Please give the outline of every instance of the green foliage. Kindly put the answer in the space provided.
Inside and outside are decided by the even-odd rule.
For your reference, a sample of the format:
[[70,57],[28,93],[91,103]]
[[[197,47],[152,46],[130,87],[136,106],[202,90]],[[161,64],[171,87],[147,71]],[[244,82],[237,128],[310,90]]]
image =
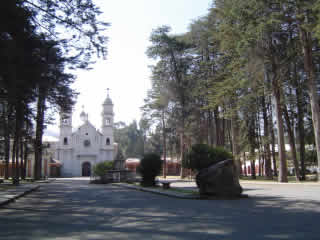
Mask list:
[[[292,1],[278,0],[279,8],[273,9],[270,1],[254,0],[215,0],[207,15],[192,22],[189,32],[179,36],[170,34],[171,28],[165,25],[152,31],[150,38],[151,45],[146,54],[157,61],[151,69],[151,78],[152,88],[148,93],[143,109],[144,115],[153,120],[155,132],[153,140],[158,143],[159,149],[173,148],[167,151],[172,156],[184,156],[185,140],[227,147],[232,146],[237,164],[240,165],[239,158],[241,152],[250,151],[250,158],[254,158],[256,150],[274,142],[274,128],[273,119],[277,117],[277,133],[283,137],[282,109],[288,109],[290,119],[285,130],[289,133],[296,123],[300,126],[298,134],[300,145],[311,144],[315,142],[314,134],[317,130],[313,126],[309,105],[311,99],[316,102],[317,97],[307,97],[307,89],[317,89],[311,81],[314,72],[319,72],[319,66],[306,64],[318,61],[320,54],[319,42],[320,36],[320,2],[315,0],[305,1]],[[199,149],[199,156],[199,161],[191,162],[188,158],[182,164],[197,170],[211,163],[211,155],[214,155],[208,147],[203,146]],[[315,161],[313,155],[307,153],[301,164]],[[281,175],[285,176],[285,157],[281,157]],[[270,152],[266,151],[266,166],[270,166]],[[271,94],[279,106],[272,104]],[[318,116],[316,110],[313,116]],[[273,117],[273,112],[279,112]],[[165,129],[173,130],[167,133]],[[284,150],[280,146],[280,153]],[[220,158],[221,150],[217,154]]]
[[[45,0],[13,0],[2,2],[0,13],[0,61],[1,65],[0,74],[2,98],[1,103],[4,107],[2,113],[8,120],[1,122],[2,128],[9,129],[5,136],[8,142],[10,137],[14,138],[14,145],[31,136],[26,136],[27,132],[34,131],[35,163],[35,169],[34,173],[36,180],[41,178],[42,137],[45,125],[48,121],[48,109],[60,107],[64,110],[70,110],[75,101],[76,93],[70,86],[76,78],[71,74],[65,72],[65,67],[76,68],[87,68],[92,63],[91,59],[94,54],[106,56],[106,38],[102,31],[109,25],[96,19],[101,13],[92,0],[73,0],[67,1]],[[9,149],[5,154],[7,168],[9,164]],[[19,171],[15,171],[15,177],[19,178]],[[37,128],[32,129],[34,122]],[[63,31],[63,40],[60,36]],[[8,172],[6,169],[6,177]]]
[[308,150],[304,153],[306,154],[305,158],[305,162],[306,166],[313,166],[317,164],[317,154],[315,150]]
[[200,170],[222,161],[233,158],[232,154],[223,148],[222,147],[218,147],[214,148],[209,146],[210,145],[202,144],[195,144],[188,153],[186,158],[182,165],[186,168],[188,168],[194,170]]
[[314,27],[314,30],[316,34],[316,36],[320,41],[320,4],[319,0],[316,4],[315,2],[315,9],[317,13],[317,21]]
[[[125,123],[120,122],[115,124],[114,134],[115,140],[119,145],[119,149],[122,149],[124,157],[127,158],[140,158],[143,156],[144,152],[144,147],[146,139],[146,132],[148,127],[141,123],[142,120],[139,122],[140,127],[138,129],[138,123],[134,120],[132,123],[127,126]],[[144,125],[142,127],[140,124]]]
[[[37,16],[32,18],[31,20],[32,25],[37,26],[40,32],[49,37],[60,42],[60,46],[64,48],[64,56],[70,60],[72,60],[71,68],[87,68],[92,63],[91,59],[94,54],[105,57],[107,53],[106,45],[107,41],[107,38],[104,31],[111,24],[101,21],[98,16],[102,13],[93,0],[70,0],[66,1],[46,0],[28,0],[18,1],[16,0],[17,4],[21,6],[31,14],[36,14]],[[61,33],[63,33],[63,40],[62,38]]]
[[158,154],[152,153],[148,153],[141,159],[140,164],[137,170],[141,174],[142,178],[142,180],[141,184],[144,186],[154,186],[155,184],[155,177],[160,174],[162,162],[160,157]]
[[93,167],[93,172],[94,176],[96,176],[103,177],[106,173],[114,168],[114,162],[112,161],[104,161],[106,162],[101,162],[97,164]]

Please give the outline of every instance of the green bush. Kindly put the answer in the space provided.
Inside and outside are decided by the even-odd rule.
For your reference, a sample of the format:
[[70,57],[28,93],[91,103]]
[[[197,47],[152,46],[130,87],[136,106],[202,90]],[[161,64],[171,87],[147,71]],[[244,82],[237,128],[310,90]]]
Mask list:
[[233,157],[232,153],[222,147],[216,147],[214,148],[213,149],[214,155],[214,159],[215,163],[216,163],[229,159],[233,159]]
[[192,146],[190,150],[187,154],[185,159],[183,163],[183,167],[191,169],[200,171],[200,170],[222,161],[233,158],[231,153],[223,148],[222,147],[218,147],[214,148],[209,146],[210,145],[202,144],[196,144]]
[[93,172],[94,176],[99,176],[101,179],[110,169],[111,171],[114,167],[114,162],[112,161],[104,161],[106,162],[101,162],[96,164],[93,168]]
[[305,162],[306,166],[313,166],[317,164],[317,155],[316,150],[307,150],[305,153]]
[[156,176],[160,174],[162,162],[160,156],[154,153],[150,153],[145,155],[144,156],[141,160],[139,166],[137,170],[141,174],[142,178],[142,180],[141,185],[146,186],[155,186],[155,180]]

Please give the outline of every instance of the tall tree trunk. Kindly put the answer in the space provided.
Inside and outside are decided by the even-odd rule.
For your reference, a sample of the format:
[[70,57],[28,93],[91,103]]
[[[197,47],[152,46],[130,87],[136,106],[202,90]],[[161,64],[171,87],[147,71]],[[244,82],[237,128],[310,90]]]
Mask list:
[[[261,176],[263,175],[262,170],[262,155],[261,151],[262,147],[261,132],[261,128],[260,123],[261,122],[260,115],[258,112],[256,115],[256,122],[258,123],[257,126],[258,133],[256,138],[258,149],[258,172],[259,176]],[[257,104],[259,104],[258,102]]]
[[277,163],[276,157],[275,142],[275,136],[273,127],[271,127],[271,144],[272,160],[274,174],[272,174],[276,177],[278,176],[278,172]]
[[300,181],[300,173],[299,166],[296,154],[296,150],[294,133],[292,128],[290,119],[288,111],[286,106],[284,104],[283,109],[284,115],[287,127],[288,134],[289,136],[289,140],[291,151],[293,162],[295,170],[296,180],[299,181]]
[[20,156],[20,152],[21,136],[21,130],[19,131],[17,131],[17,136],[16,141],[17,139],[15,152],[16,158],[15,156],[16,161],[15,180],[14,180],[16,184],[19,184],[20,180],[21,167]]
[[4,125],[5,123],[4,130],[4,146],[5,164],[5,179],[9,179],[9,168],[10,150],[10,128],[9,124],[10,114],[6,114],[6,116],[4,120]]
[[181,166],[180,177],[183,178],[185,177],[184,168],[182,163],[184,162],[184,154],[185,148],[184,141],[185,139],[184,132],[183,130],[180,134],[180,154]]
[[251,149],[250,154],[251,174],[251,179],[256,179],[256,170],[255,166],[256,158],[254,150],[254,149],[255,148]]
[[24,157],[24,145],[25,139],[24,141],[22,137],[21,139],[20,146],[20,157],[21,161],[20,170],[20,175],[22,179],[25,179],[25,173],[24,168],[25,170],[26,161]]
[[221,141],[220,140],[220,135],[221,131],[220,128],[221,128],[220,126],[219,111],[217,106],[214,110],[214,114],[215,126],[216,132],[215,130],[216,136],[216,145],[219,146],[220,146]]
[[312,51],[312,34],[300,26],[299,25],[300,37],[303,46],[304,60],[304,68],[307,74],[307,83],[310,100],[312,116],[316,146],[317,157],[318,163],[318,181],[320,181],[320,114],[319,99],[317,91],[317,87],[313,62]]
[[265,154],[263,151],[262,158],[262,164],[261,169],[262,167],[262,173],[264,177],[265,175]]
[[256,179],[256,171],[255,167],[256,159],[255,151],[256,147],[256,128],[257,130],[256,123],[256,112],[254,111],[249,111],[247,115],[246,116],[247,128],[248,132],[247,134],[248,138],[249,150],[249,156],[251,167],[251,177],[252,179]]
[[225,144],[225,133],[226,127],[227,123],[226,125],[226,121],[223,117],[222,122],[221,134],[220,137],[221,137],[220,140],[221,138],[220,146],[223,146],[224,148]]
[[212,118],[212,114],[211,110],[208,110],[208,141],[210,146],[213,146],[214,142],[213,125],[212,127],[213,123],[212,125],[213,120]]
[[24,165],[24,171],[23,169],[24,173],[24,177],[28,176],[27,175],[27,166],[28,160],[29,150],[28,141],[25,141],[24,144],[24,162],[25,160]]
[[237,113],[233,113],[232,115],[231,124],[232,142],[232,146],[234,158],[235,165],[237,170],[238,176],[240,176],[241,168],[240,156],[239,139],[239,126]]
[[274,63],[273,66],[273,71],[274,75],[272,81],[272,90],[275,101],[275,108],[277,124],[278,136],[278,145],[279,161],[280,165],[278,181],[281,182],[288,182],[287,173],[287,165],[285,153],[284,129],[283,124],[282,111],[281,94],[281,90],[282,86],[279,83],[278,77],[275,70],[277,68]]
[[305,105],[305,102],[303,96],[302,87],[298,80],[297,67],[296,63],[294,63],[294,82],[296,93],[296,100],[297,114],[298,142],[300,157],[300,163],[301,169],[300,174],[300,178],[302,181],[306,180],[305,158],[305,140],[304,119],[304,114],[303,105]]
[[243,175],[246,176],[247,176],[247,172],[246,159],[246,155],[244,151],[243,154],[243,167],[244,171],[243,169]]
[[[273,124],[273,116],[272,112],[273,112],[271,108],[271,103],[268,108],[269,109],[270,119],[269,117],[270,122],[269,127],[270,125],[271,141],[271,146],[272,160],[274,175],[276,178],[278,175],[277,163],[276,159],[275,142],[275,136]],[[271,102],[270,100],[269,102]]]
[[183,116],[181,123],[182,122],[181,130],[180,135],[180,154],[181,164],[181,168],[180,177],[183,178],[185,177],[184,168],[182,163],[183,163],[185,159],[184,160],[185,156],[185,120]]
[[285,153],[284,131],[283,124],[282,113],[281,109],[280,96],[276,96],[276,104],[275,108],[277,121],[278,139],[278,149],[280,169],[279,170],[279,179],[278,177],[279,182],[286,182],[288,181],[287,176],[287,165]]
[[15,130],[14,137],[14,145],[12,150],[12,154],[14,161],[13,160],[14,166],[13,183],[15,184],[19,184],[20,173],[20,169],[19,158],[20,157],[19,153],[20,147],[21,133],[23,118],[24,114],[23,113],[23,108],[21,103],[19,102],[17,102],[16,106],[15,104],[16,114]]
[[261,176],[262,176],[262,156],[260,146],[258,149],[258,175]]
[[267,109],[265,96],[262,96],[261,100],[262,105],[262,109],[264,126],[264,142],[265,162],[264,167],[265,165],[265,175],[266,179],[270,180],[273,179],[272,173],[271,162],[270,144],[269,139],[269,122],[267,113]]
[[42,175],[42,140],[44,124],[44,117],[45,111],[46,105],[45,107],[46,95],[46,91],[44,87],[39,87],[39,93],[37,105],[36,127],[35,150],[35,154],[34,175],[34,179],[37,180],[41,179]]
[[14,137],[11,151],[11,157],[12,155],[11,160],[12,160],[11,165],[11,176],[13,180],[15,179],[16,175],[16,150],[17,144],[16,137],[16,133],[14,133]]
[[166,157],[167,153],[166,142],[166,132],[165,115],[164,110],[162,110],[162,120],[163,136],[163,178],[166,178],[167,172],[167,168]]
[[234,145],[233,144],[232,129],[232,125],[231,120],[226,120],[227,130],[227,134],[230,147],[230,153],[231,151],[234,155],[234,151],[233,149]]
[[302,99],[303,99],[300,87],[296,88],[297,111],[297,121],[299,140],[300,163],[301,169],[301,180],[306,180],[306,176],[305,159],[305,139],[304,118],[304,113],[302,103]]

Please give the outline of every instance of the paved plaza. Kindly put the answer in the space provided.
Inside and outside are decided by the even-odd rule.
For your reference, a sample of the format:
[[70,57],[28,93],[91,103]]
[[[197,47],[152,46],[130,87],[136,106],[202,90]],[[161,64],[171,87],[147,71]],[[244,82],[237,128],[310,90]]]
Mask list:
[[[62,179],[49,184],[41,185],[40,189],[14,202],[0,208],[0,239],[9,240],[33,240],[74,239],[78,240],[93,239],[171,239],[188,239],[192,240],[219,239],[241,239],[245,240],[284,239],[320,239],[319,221],[320,217],[320,185],[274,184],[262,184],[242,183],[245,189],[244,193],[249,194],[250,198],[237,200],[196,200],[180,199],[108,185],[89,185],[88,180],[80,179]],[[191,183],[178,183],[176,187],[195,188]]]

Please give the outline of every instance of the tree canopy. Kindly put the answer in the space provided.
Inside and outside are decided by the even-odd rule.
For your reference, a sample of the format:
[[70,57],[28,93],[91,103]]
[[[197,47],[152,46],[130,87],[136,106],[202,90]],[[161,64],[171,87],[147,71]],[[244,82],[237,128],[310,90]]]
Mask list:
[[[256,174],[263,175],[270,179],[279,175],[279,181],[287,182],[288,167],[300,170],[295,172],[297,180],[305,180],[307,156],[306,151],[314,151],[318,156],[318,167],[320,163],[320,121],[318,80],[319,76],[319,46],[320,6],[318,1],[273,1],[251,0],[247,1],[235,0],[214,0],[207,15],[195,20],[190,24],[189,31],[181,35],[170,34],[171,28],[167,26],[156,28],[150,33],[150,45],[147,51],[148,56],[157,61],[151,68],[152,73],[151,77],[152,87],[147,96],[143,110],[144,115],[152,119],[160,119],[152,123],[161,131],[163,153],[169,142],[174,144],[176,157],[183,161],[185,154],[192,145],[204,143],[213,146],[222,146],[232,151],[238,171],[247,171],[246,161],[250,162],[251,175],[254,179]],[[290,145],[290,154],[285,151],[285,144]],[[306,143],[312,146],[306,150]]]
[[[45,126],[50,120],[47,114],[49,109],[70,111],[78,94],[70,86],[75,80],[75,76],[65,70],[80,68],[88,70],[95,57],[106,56],[106,44],[107,40],[104,31],[109,24],[101,21],[97,18],[101,12],[92,0],[72,0],[68,1],[40,0],[12,0],[1,3],[0,18],[0,76],[1,116],[1,134],[5,140],[3,144],[6,166],[5,177],[8,178],[9,159],[12,159],[14,181],[18,183],[20,176],[25,177],[26,158],[30,149],[27,144],[33,144],[35,156],[35,179],[41,178],[42,137]],[[13,139],[13,144],[10,148],[10,139]]]

